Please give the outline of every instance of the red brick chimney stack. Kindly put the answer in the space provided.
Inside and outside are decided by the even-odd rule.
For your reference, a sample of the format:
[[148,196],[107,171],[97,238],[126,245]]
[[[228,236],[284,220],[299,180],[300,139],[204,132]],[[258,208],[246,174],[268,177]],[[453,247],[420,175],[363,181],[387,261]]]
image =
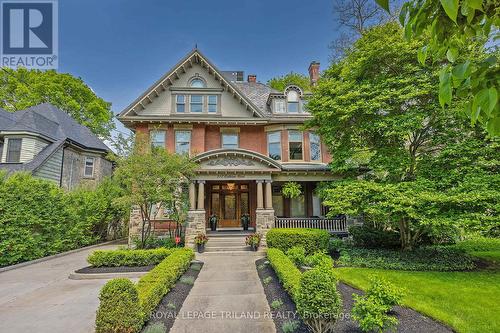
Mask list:
[[255,83],[257,78],[257,76],[252,74],[253,75],[248,75],[247,77],[247,81],[250,83]]
[[311,86],[315,86],[317,83],[317,82],[319,79],[320,63],[316,61],[312,61],[310,65],[308,70],[309,72]]

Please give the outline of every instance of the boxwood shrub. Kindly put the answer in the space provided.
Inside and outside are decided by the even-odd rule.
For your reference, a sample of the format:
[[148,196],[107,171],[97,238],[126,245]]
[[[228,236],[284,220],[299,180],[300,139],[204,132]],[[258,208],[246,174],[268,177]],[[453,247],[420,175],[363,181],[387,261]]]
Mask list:
[[396,249],[400,247],[401,242],[399,233],[395,231],[390,231],[377,229],[366,225],[359,226],[349,226],[349,234],[352,236],[354,245],[359,247],[370,248],[385,248]]
[[403,251],[380,249],[346,248],[341,251],[341,255],[337,263],[342,266],[374,268],[399,270],[418,271],[460,271],[473,269],[475,265],[472,257],[461,250],[448,247],[433,246],[435,247],[424,247],[409,251]]
[[292,260],[286,256],[284,252],[279,249],[275,248],[269,248],[267,251],[267,257],[270,263],[277,275],[284,288],[289,294],[294,300],[300,285],[301,273]]
[[96,333],[127,333],[138,332],[142,327],[144,320],[143,314],[141,312],[139,304],[138,292],[134,283],[127,279],[121,278],[117,278],[107,282],[101,290],[99,298],[100,304],[96,314]]
[[157,265],[174,251],[174,249],[158,248],[159,249],[143,250],[131,250],[127,249],[121,250],[97,250],[90,254],[87,259],[88,263],[96,267],[138,266]]
[[312,254],[318,251],[327,251],[330,237],[329,233],[327,231],[318,229],[297,229],[293,228],[287,229],[273,228],[266,235],[267,244],[269,248],[277,248],[286,253],[291,248],[295,246],[303,247],[308,255]]
[[180,276],[189,268],[191,262],[194,258],[194,252],[190,249],[186,248],[177,249],[153,269],[139,280],[137,287],[141,309],[145,316],[149,317],[152,312],[160,302],[164,295],[166,295]]

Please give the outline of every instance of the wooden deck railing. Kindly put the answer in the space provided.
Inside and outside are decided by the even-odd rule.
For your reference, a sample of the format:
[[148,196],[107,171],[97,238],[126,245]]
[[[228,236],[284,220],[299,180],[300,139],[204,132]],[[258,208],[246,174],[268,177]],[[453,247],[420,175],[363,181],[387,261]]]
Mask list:
[[275,228],[310,228],[326,230],[332,233],[347,233],[347,222],[345,217],[333,218],[289,218],[275,217]]

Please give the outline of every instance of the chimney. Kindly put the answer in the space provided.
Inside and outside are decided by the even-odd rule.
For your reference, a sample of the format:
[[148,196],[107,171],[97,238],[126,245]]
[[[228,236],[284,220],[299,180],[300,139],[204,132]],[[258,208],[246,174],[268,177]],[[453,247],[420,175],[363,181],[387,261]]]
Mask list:
[[316,85],[318,80],[319,80],[319,75],[320,63],[316,61],[312,61],[310,65],[308,71],[309,71],[310,81],[311,86],[315,86]]
[[256,81],[257,76],[255,75],[248,75],[247,77],[247,81],[250,83],[255,83]]

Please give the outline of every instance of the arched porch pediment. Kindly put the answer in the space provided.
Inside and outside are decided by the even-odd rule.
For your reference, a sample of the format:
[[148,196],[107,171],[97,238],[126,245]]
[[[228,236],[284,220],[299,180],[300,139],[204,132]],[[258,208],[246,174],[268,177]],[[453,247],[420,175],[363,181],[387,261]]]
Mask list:
[[276,171],[281,171],[281,167],[279,163],[261,154],[251,151],[243,149],[217,149],[197,155],[193,160],[199,163],[200,166],[199,171],[215,171],[219,170],[230,171],[267,171],[271,172]]

